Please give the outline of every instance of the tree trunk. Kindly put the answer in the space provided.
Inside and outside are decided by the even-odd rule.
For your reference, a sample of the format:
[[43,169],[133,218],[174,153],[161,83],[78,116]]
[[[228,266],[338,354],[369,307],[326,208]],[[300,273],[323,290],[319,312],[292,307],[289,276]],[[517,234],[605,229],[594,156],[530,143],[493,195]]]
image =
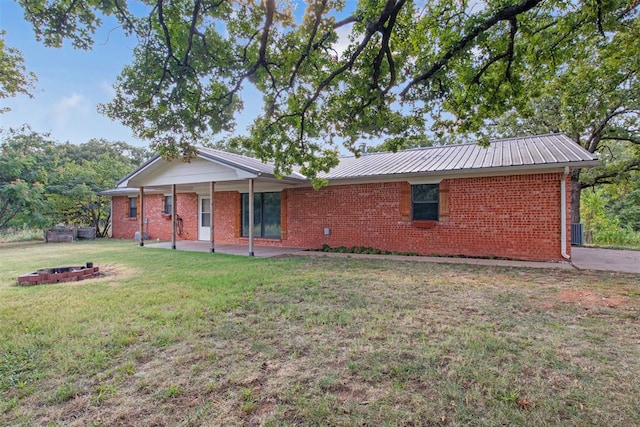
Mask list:
[[104,238],[104,237],[108,237],[108,233],[110,228],[110,218],[111,214],[108,214],[105,220],[104,226],[102,230],[99,234],[99,237]]
[[581,194],[582,186],[579,180],[580,173],[581,169],[576,169],[571,172],[571,223],[580,223],[580,206]]

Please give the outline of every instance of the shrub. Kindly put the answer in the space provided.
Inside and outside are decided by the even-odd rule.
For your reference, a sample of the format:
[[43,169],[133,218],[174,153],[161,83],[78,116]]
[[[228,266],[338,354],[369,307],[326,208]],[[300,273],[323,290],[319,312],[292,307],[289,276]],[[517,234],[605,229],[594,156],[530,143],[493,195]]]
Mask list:
[[606,200],[602,189],[597,189],[594,191],[583,191],[582,198],[581,215],[587,236],[591,236],[591,243],[600,246],[629,247],[640,247],[640,233],[633,230],[631,226],[626,226],[622,224],[620,218],[608,212]]
[[0,242],[13,242],[34,241],[43,240],[44,238],[43,230],[24,226],[22,227],[13,227],[3,230],[0,234]]
[[321,248],[317,251],[340,253],[368,254],[383,255],[392,255],[415,256],[420,255],[416,252],[400,252],[384,250],[377,248],[368,247],[360,246],[352,246],[349,248],[342,246],[337,247],[333,248],[327,244],[323,244]]

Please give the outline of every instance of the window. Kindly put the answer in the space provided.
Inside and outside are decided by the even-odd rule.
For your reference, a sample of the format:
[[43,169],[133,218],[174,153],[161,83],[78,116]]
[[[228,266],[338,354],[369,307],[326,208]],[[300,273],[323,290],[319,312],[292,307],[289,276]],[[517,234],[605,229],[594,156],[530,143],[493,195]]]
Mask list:
[[200,209],[201,215],[201,227],[210,227],[211,223],[210,198],[202,198],[201,201],[201,205]]
[[416,221],[429,220],[438,221],[439,217],[439,184],[421,184],[412,186],[412,220]]
[[[281,238],[281,199],[279,191],[272,193],[254,193],[254,220],[253,229],[255,237],[268,238]],[[242,225],[241,236],[248,237],[249,233],[249,194],[244,193],[241,199],[241,223]]]
[[172,214],[172,207],[173,203],[172,196],[170,195],[166,195],[164,199],[164,205],[162,213],[167,214]]
[[137,218],[137,197],[129,197],[128,204],[129,202],[128,212],[129,210],[129,218]]

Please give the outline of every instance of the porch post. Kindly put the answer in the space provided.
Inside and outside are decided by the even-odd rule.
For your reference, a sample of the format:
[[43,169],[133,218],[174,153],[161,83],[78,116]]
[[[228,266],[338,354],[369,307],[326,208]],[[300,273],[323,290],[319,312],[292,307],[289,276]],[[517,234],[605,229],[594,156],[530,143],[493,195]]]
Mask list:
[[111,233],[110,234],[110,236],[109,235],[103,236],[105,237],[112,237],[113,235],[113,197],[110,197],[109,226],[108,230],[109,230],[107,234]]
[[176,184],[172,184],[172,210],[171,214],[172,224],[172,249],[176,250],[176,233],[177,211],[176,188]]
[[248,205],[249,213],[249,222],[248,226],[249,228],[248,232],[249,236],[249,256],[254,256],[253,242],[254,234],[254,180],[249,178],[249,207]]
[[140,235],[139,246],[144,246],[144,187],[142,186],[140,187],[139,187],[140,209],[140,216],[139,231]]
[[210,252],[213,253],[215,252],[214,243],[214,205],[215,207],[214,198],[214,190],[215,184],[212,180],[209,185],[210,201]]

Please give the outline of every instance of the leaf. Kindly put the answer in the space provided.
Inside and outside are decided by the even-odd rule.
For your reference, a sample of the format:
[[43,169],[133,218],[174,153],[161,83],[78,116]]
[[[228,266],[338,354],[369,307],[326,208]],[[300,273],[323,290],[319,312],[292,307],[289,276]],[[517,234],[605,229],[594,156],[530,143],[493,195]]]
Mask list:
[[529,401],[527,399],[523,398],[519,398],[517,401],[518,406],[522,409],[529,411],[531,410],[531,405]]

